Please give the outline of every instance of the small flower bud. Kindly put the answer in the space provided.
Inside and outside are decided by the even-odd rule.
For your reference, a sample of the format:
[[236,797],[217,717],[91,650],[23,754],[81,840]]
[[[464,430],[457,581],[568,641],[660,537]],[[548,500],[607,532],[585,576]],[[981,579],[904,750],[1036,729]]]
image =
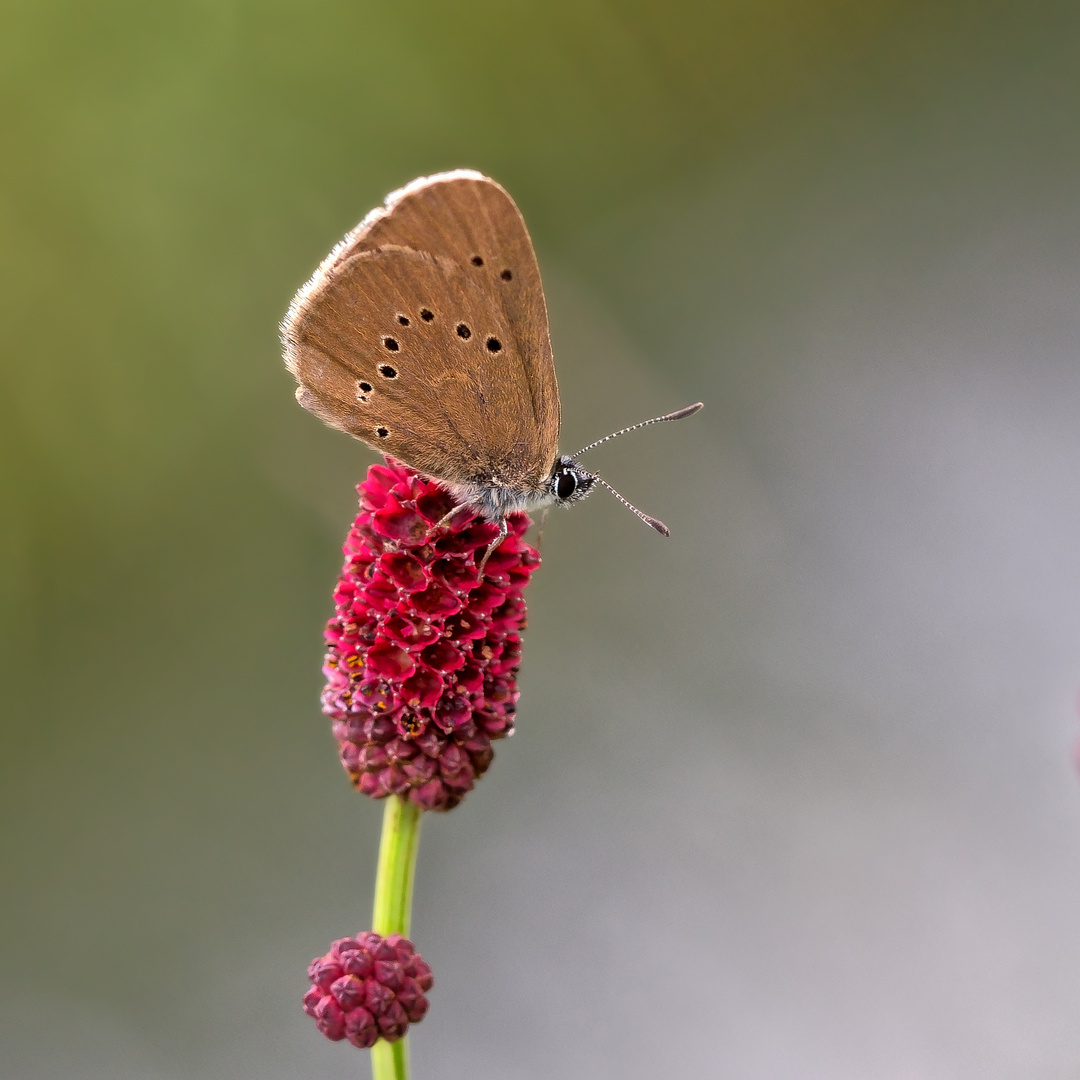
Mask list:
[[303,998],[303,1010],[315,1020],[317,1028],[332,1041],[346,1040],[359,1048],[369,1048],[380,1036],[393,1042],[405,1034],[410,1023],[418,1023],[427,1012],[429,1002],[425,995],[432,985],[431,969],[416,951],[412,942],[400,935],[381,936],[369,930],[352,938],[335,940],[326,956],[314,959],[307,970],[312,985]]

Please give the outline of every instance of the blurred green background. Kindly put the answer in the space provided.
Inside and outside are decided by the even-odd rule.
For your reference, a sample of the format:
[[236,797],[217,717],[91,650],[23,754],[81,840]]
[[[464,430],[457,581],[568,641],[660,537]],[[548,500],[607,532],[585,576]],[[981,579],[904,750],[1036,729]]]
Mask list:
[[367,926],[380,810],[349,789],[317,703],[322,625],[368,451],[301,412],[281,364],[275,328],[291,296],[334,242],[391,189],[433,170],[477,167],[508,187],[529,221],[546,282],[564,407],[564,450],[700,397],[705,414],[604,447],[589,463],[674,531],[664,542],[602,495],[549,523],[530,601],[518,732],[461,810],[425,823],[413,936],[437,973],[431,1012],[412,1040],[416,1077],[1024,1078],[1062,1080],[1080,1071],[1080,794],[1070,760],[1080,668],[1080,128],[1080,9],[1071,4],[615,0],[134,4],[9,0],[0,7],[0,523],[2,626],[0,1074],[14,1078],[349,1077],[367,1074],[363,1054],[325,1043],[298,1009],[307,961],[335,937]]

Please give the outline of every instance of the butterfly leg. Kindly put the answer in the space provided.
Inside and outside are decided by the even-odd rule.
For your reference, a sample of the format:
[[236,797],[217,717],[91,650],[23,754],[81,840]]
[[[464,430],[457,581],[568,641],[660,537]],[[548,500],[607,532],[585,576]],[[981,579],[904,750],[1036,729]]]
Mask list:
[[489,558],[507,536],[509,529],[508,522],[505,516],[500,519],[500,529],[499,533],[489,544],[486,549],[477,571],[482,575],[487,562]]
[[431,532],[444,527],[449,527],[450,523],[457,514],[464,509],[476,509],[468,503],[460,503],[455,506],[437,522],[431,528]]
[[537,549],[541,549],[543,541],[544,531],[546,527],[550,507],[546,506],[541,509],[536,544]]

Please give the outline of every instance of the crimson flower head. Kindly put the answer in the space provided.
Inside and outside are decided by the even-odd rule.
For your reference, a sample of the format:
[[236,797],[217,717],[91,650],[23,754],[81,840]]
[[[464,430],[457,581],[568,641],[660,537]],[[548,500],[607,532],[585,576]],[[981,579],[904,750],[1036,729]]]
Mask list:
[[410,1023],[419,1022],[427,1012],[428,1001],[425,995],[433,983],[430,968],[407,938],[397,934],[384,937],[370,931],[333,942],[327,954],[312,961],[307,972],[312,985],[303,998],[303,1010],[314,1018],[320,1031],[333,1041],[347,1040],[358,1048],[370,1048],[380,1036],[391,1042],[403,1037]]
[[465,505],[448,519],[456,500],[447,490],[389,457],[383,465],[373,465],[359,488],[360,511],[344,544],[345,562],[334,597],[336,610],[326,629],[324,713],[331,718],[343,766],[358,790],[376,799],[397,793],[427,810],[449,810],[459,803],[493,759],[492,740],[511,734],[518,695],[516,679],[526,612],[522,592],[540,561],[538,553],[522,539],[530,523],[525,513],[509,515],[509,533],[480,570],[483,555],[499,529]]

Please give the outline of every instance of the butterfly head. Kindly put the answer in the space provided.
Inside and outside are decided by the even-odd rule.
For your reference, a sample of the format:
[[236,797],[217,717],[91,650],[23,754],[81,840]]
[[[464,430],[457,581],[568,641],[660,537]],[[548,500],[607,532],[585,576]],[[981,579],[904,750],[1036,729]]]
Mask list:
[[587,471],[575,460],[568,456],[560,456],[556,461],[549,480],[550,497],[559,505],[568,505],[587,496],[597,481],[597,477]]

